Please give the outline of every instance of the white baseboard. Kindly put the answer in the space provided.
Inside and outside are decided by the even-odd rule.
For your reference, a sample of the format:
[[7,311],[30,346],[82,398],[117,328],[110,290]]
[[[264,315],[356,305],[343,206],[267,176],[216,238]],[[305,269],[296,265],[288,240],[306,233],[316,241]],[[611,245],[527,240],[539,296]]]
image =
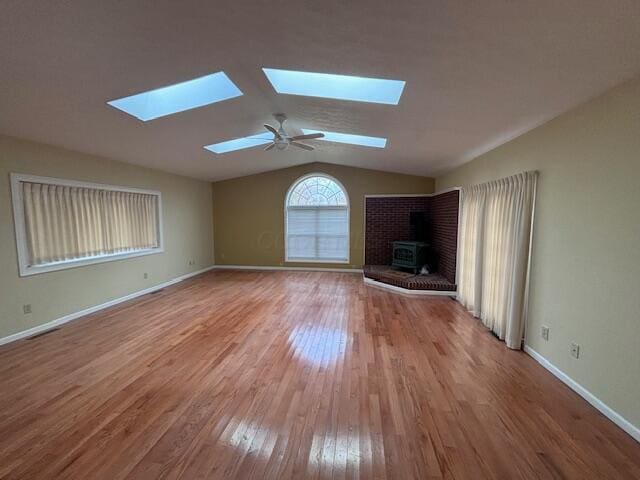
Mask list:
[[217,265],[212,268],[220,270],[248,270],[271,271],[307,271],[330,272],[357,273],[362,273],[362,269],[341,268],[305,267],[283,266],[261,266],[239,265]]
[[164,288],[215,268],[213,265],[204,269],[186,274],[168,281],[109,301],[104,303],[81,310],[64,316],[54,320],[8,336],[0,339],[0,345],[2,345],[28,337],[51,329],[81,317],[135,298],[142,296],[162,288]]
[[372,279],[367,277],[363,277],[365,283],[375,287],[386,289],[398,293],[414,296],[445,296],[456,297],[456,291],[421,290],[417,290],[409,289],[392,285]]
[[561,381],[574,391],[614,423],[637,441],[640,442],[640,429],[632,424],[622,416],[616,412],[598,398],[577,382],[570,377],[540,354],[527,345],[524,345],[524,351]]

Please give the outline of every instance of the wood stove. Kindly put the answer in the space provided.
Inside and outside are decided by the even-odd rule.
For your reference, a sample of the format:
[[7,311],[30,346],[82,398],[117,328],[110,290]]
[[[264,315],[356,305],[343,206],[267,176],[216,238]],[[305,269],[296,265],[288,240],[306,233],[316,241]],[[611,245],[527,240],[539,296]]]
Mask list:
[[392,266],[412,269],[416,274],[428,261],[428,250],[429,246],[426,242],[412,241],[395,241],[393,244]]

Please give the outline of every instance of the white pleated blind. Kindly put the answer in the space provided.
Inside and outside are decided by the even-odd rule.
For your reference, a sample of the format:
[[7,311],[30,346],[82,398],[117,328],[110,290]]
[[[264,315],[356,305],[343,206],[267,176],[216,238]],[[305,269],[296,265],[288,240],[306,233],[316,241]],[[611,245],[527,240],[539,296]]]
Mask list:
[[325,260],[346,261],[348,249],[348,212],[346,208],[328,208],[324,207],[312,208],[299,207],[288,209],[288,232],[287,237],[288,245],[287,252],[290,260]]
[[110,256],[160,248],[159,213],[159,194],[103,188],[98,188],[33,181],[19,181],[19,186],[22,205],[26,259],[26,268],[69,262],[92,258]]
[[330,178],[314,176],[305,179],[296,185],[289,196],[286,213],[286,249],[288,261],[308,261],[347,262],[349,249],[349,212],[347,204],[346,195],[338,184]]

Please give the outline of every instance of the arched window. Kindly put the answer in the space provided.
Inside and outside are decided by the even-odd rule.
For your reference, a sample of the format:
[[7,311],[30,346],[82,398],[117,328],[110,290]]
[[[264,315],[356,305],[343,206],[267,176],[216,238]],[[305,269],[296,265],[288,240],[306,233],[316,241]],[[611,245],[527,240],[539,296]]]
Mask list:
[[322,174],[312,174],[298,179],[289,190],[285,201],[286,261],[309,262],[349,263],[349,209],[347,193],[337,180]]

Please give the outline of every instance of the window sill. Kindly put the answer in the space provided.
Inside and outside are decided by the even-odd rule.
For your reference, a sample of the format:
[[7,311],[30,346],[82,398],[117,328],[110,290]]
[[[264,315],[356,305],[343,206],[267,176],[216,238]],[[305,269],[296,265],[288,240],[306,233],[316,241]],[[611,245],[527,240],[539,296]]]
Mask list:
[[323,259],[310,259],[298,258],[300,259],[292,258],[285,259],[285,263],[311,263],[334,264],[350,264],[349,260]]
[[164,249],[160,247],[150,249],[138,250],[130,252],[103,255],[45,264],[34,266],[20,266],[20,277],[24,277],[28,276],[74,268],[113,261],[126,259],[153,254],[163,253]]

